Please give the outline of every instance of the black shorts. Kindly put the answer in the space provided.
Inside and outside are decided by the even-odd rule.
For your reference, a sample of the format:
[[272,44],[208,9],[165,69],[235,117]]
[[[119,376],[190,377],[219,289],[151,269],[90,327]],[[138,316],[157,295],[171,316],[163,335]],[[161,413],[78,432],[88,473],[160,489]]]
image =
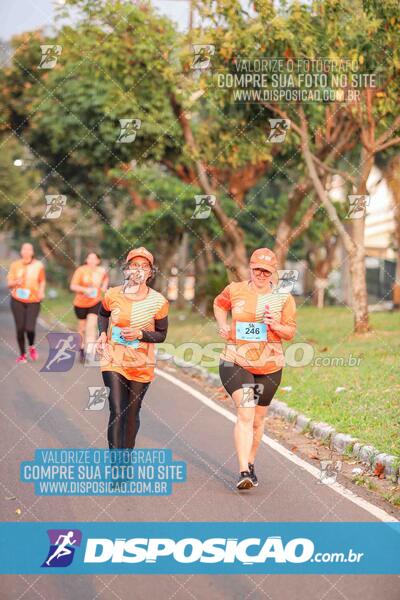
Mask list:
[[79,320],[84,320],[86,319],[88,314],[98,314],[101,304],[101,302],[98,302],[98,303],[91,307],[86,308],[74,306],[74,310],[76,315]]
[[221,360],[219,366],[219,371],[222,383],[228,394],[232,396],[232,393],[239,389],[252,387],[254,391],[254,403],[260,406],[268,406],[271,402],[280,384],[282,376],[282,368],[278,371],[269,374],[255,375],[251,373],[242,367],[235,363],[225,361]]

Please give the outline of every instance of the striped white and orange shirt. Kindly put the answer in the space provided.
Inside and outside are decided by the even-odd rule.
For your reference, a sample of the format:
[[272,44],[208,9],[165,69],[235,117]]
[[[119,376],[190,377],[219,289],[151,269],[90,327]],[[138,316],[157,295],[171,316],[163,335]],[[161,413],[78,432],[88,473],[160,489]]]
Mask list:
[[[214,300],[214,305],[231,312],[232,318],[231,331],[230,336],[221,355],[221,359],[230,362],[234,362],[254,374],[269,374],[279,370],[285,365],[281,339],[289,340],[294,337],[296,329],[296,307],[294,299],[289,293],[284,293],[274,290],[266,294],[255,293],[249,286],[249,281],[230,283]],[[280,335],[271,330],[267,330],[267,341],[253,341],[237,339],[236,326],[238,322],[251,323],[262,323],[266,305],[268,305],[271,313],[281,324],[286,326],[286,336]]]
[[111,361],[102,361],[101,366],[102,371],[115,371],[120,373],[128,379],[143,382],[148,382],[154,379],[155,354],[154,349],[154,343],[148,343],[140,340],[138,347],[134,348],[114,342],[112,338],[113,327],[127,327],[136,328],[146,331],[155,331],[155,321],[167,317],[169,302],[163,295],[151,288],[145,298],[141,300],[130,300],[123,291],[121,285],[108,289],[102,301],[105,310],[111,312],[107,335],[111,357]]

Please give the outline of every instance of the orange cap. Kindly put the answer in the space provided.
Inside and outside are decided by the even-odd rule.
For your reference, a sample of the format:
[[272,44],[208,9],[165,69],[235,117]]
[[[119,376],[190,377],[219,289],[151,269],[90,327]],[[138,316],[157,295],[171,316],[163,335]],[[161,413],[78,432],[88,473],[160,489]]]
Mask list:
[[250,260],[250,268],[260,268],[269,271],[273,273],[277,270],[277,259],[275,254],[270,249],[266,248],[259,248],[252,253]]
[[148,250],[143,247],[140,247],[136,249],[132,249],[128,254],[126,258],[126,262],[130,262],[133,258],[140,257],[144,258],[148,260],[151,266],[153,266],[154,262],[154,260],[153,256]]

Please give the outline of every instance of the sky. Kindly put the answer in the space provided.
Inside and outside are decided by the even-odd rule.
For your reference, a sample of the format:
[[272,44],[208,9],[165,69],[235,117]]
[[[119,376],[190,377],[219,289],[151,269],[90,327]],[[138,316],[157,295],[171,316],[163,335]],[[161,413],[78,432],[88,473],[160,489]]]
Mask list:
[[[54,19],[56,0],[0,0],[0,39],[7,41],[12,35],[44,26],[52,26]],[[153,0],[152,4],[165,14],[175,21],[179,23],[181,29],[186,28],[188,21],[188,0]]]

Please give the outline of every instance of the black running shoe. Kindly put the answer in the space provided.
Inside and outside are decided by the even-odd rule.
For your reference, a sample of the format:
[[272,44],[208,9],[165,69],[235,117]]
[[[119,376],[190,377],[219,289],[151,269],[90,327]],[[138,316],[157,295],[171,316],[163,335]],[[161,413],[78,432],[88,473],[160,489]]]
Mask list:
[[249,471],[242,471],[240,474],[236,487],[241,490],[246,489],[253,487],[253,483]]
[[254,466],[254,464],[248,463],[249,470],[250,476],[252,480],[253,486],[256,487],[259,485],[258,479],[255,473]]

